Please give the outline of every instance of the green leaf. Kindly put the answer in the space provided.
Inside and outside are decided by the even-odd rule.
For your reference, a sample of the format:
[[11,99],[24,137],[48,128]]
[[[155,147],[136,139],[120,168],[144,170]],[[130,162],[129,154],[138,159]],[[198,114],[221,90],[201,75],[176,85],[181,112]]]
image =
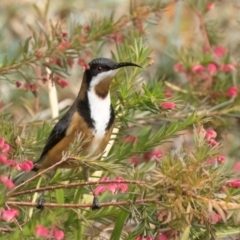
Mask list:
[[62,204],[65,202],[64,197],[64,190],[62,189],[57,189],[56,191],[55,189],[57,203]]
[[191,226],[188,226],[184,231],[180,240],[189,240],[190,230]]

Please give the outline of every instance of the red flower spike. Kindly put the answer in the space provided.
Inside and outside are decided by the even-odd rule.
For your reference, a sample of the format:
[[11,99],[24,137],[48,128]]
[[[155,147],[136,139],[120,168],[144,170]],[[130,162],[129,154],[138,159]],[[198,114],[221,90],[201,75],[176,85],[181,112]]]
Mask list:
[[222,219],[220,215],[216,213],[212,213],[209,217],[208,219],[209,223],[214,224],[215,224],[221,221]]
[[240,180],[236,179],[237,180],[232,180],[228,181],[227,185],[230,187],[235,188],[239,188],[240,186]]
[[161,151],[154,150],[154,151],[143,154],[145,155],[143,156],[145,161],[149,161],[153,159],[156,160],[160,159],[163,155]]
[[227,96],[233,98],[237,97],[238,93],[238,88],[235,86],[233,86],[229,88],[227,92]]
[[193,66],[191,70],[192,70],[193,73],[200,74],[204,71],[204,66],[199,64],[194,66]]
[[224,163],[226,159],[226,157],[221,155],[217,157],[217,161],[220,163]]
[[42,238],[47,238],[48,236],[48,229],[41,225],[37,225],[39,226],[36,226],[35,231],[35,236],[39,238],[39,237]]
[[0,163],[4,165],[6,165],[8,162],[7,158],[5,157],[7,156],[1,155],[0,156]]
[[17,88],[21,87],[22,83],[20,81],[16,81],[15,84]]
[[1,217],[4,221],[8,222],[12,222],[19,214],[19,211],[15,209],[7,209],[9,210],[5,210],[2,214]]
[[215,139],[217,137],[217,133],[213,130],[211,129],[207,129],[209,130],[206,130],[205,138],[209,141],[212,139]]
[[60,79],[57,83],[63,88],[68,86],[68,81],[64,79]]
[[109,183],[108,188],[108,192],[109,190],[112,194],[116,194],[118,188],[117,184],[113,183]]
[[158,235],[157,240],[168,240],[168,236],[166,234],[162,233]]
[[129,161],[129,162],[134,164],[136,167],[140,161],[138,157],[134,156],[130,158]]
[[5,143],[2,148],[1,151],[2,149],[2,153],[7,153],[9,151],[10,147],[7,143]]
[[33,167],[33,165],[32,161],[26,160],[28,161],[26,161],[21,165],[21,169],[26,172],[30,172]]
[[218,145],[218,142],[213,139],[209,139],[211,140],[209,142],[212,147],[213,145],[213,147]]
[[124,140],[125,143],[129,143],[134,142],[132,143],[137,144],[139,140],[138,139],[136,136],[132,135],[127,135]]
[[210,63],[209,65],[208,63],[207,69],[209,73],[209,74],[214,75],[217,73],[217,65],[214,63]]
[[9,180],[6,180],[4,184],[5,184],[5,186],[9,189],[13,189],[15,186],[11,179],[7,179]]
[[172,102],[164,102],[161,104],[161,108],[165,110],[174,109],[176,108],[176,104]]
[[95,196],[99,196],[107,190],[106,187],[107,186],[101,185],[100,185],[93,190],[93,195]]
[[228,73],[234,70],[236,68],[231,64],[224,64],[220,65],[220,70],[226,73]]
[[166,89],[164,92],[165,96],[168,98],[174,97],[173,96],[173,94],[171,90],[170,89]]
[[57,240],[63,240],[64,238],[64,232],[60,230],[56,229],[58,230],[54,230],[53,235],[54,239]]
[[213,9],[214,7],[214,3],[212,2],[208,2],[206,5],[206,9],[209,11]]
[[186,71],[182,64],[178,62],[179,63],[176,63],[173,67],[174,71],[177,72],[185,72]]
[[215,57],[219,59],[228,52],[228,50],[222,46],[217,46],[216,48],[215,46],[214,53]]

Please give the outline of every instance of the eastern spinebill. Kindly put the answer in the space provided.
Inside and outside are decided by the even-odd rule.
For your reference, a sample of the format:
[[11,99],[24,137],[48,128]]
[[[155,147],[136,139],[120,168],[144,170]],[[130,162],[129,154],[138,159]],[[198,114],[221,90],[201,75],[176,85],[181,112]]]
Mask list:
[[[130,66],[142,67],[134,63],[128,62],[117,63],[110,59],[106,58],[98,58],[93,60],[89,64],[89,68],[85,70],[80,90],[76,99],[73,104],[69,109],[53,128],[48,138],[45,146],[38,160],[34,162],[34,166],[31,172],[21,172],[13,181],[16,186],[22,183],[35,175],[39,172],[52,166],[62,160],[63,152],[67,151],[71,143],[73,143],[77,135],[80,134],[83,142],[81,155],[92,157],[97,156],[103,152],[109,141],[113,128],[115,117],[114,109],[111,104],[110,93],[109,88],[112,80],[116,74],[119,68]],[[61,164],[57,167],[69,167],[67,162]]]

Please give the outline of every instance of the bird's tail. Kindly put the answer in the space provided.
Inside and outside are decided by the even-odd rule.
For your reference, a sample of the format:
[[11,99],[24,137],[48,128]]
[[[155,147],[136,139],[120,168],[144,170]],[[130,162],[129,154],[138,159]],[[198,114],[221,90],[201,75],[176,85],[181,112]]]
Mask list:
[[35,171],[32,171],[28,172],[22,172],[16,176],[13,180],[14,185],[17,186],[29,179],[36,175],[38,173]]

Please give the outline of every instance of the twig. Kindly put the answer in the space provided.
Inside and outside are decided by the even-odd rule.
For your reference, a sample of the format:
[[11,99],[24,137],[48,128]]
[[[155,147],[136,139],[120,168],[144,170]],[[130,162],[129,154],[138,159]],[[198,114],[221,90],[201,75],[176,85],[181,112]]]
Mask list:
[[23,186],[27,183],[31,181],[44,173],[53,169],[57,166],[61,164],[69,159],[72,159],[72,157],[66,156],[68,157],[64,157],[61,159],[62,160],[58,162],[50,167],[46,169],[45,169],[37,174],[31,178],[30,178],[19,185],[17,186],[12,190],[7,193],[7,196],[11,195],[9,194],[11,193],[17,189]]
[[102,181],[88,182],[74,183],[65,185],[61,185],[49,186],[36,189],[31,189],[15,193],[9,195],[9,197],[14,197],[22,195],[34,193],[38,192],[42,192],[48,190],[53,190],[65,188],[64,189],[72,188],[80,186],[86,186],[102,184],[110,184],[108,183],[118,184],[122,183],[129,184],[135,184],[144,185],[145,183],[144,181],[128,180],[119,181],[115,180],[112,181],[110,180],[106,181]]
[[[44,203],[44,207],[63,208],[85,208],[92,207],[92,203],[88,204],[66,204],[48,203]],[[133,203],[132,201],[123,201],[119,202],[111,202],[101,203],[101,207],[113,206],[130,205]],[[19,206],[23,206],[34,207],[38,205],[36,203],[26,202],[8,201],[7,200],[6,204],[11,205]],[[138,204],[145,203],[157,203],[158,201],[157,197],[152,199],[139,199],[135,201],[134,202],[134,203]]]

